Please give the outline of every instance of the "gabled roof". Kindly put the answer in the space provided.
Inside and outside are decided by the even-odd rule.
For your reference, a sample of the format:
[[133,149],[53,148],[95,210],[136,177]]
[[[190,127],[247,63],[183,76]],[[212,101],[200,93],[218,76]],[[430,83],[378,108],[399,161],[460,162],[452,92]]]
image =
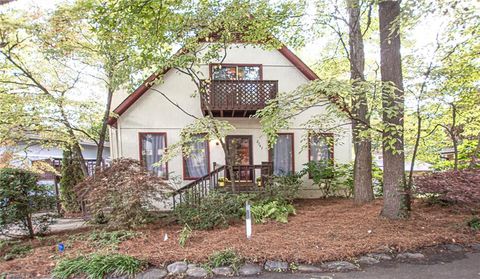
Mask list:
[[[168,72],[171,68],[168,68],[157,74],[155,73],[151,75],[131,94],[116,108],[113,111],[116,115],[121,116],[125,112],[153,85],[153,81],[155,81],[158,77],[163,75]],[[309,80],[315,80],[319,78],[312,69],[307,66],[304,62],[289,49],[285,45],[281,45],[283,46],[277,50],[288,60]],[[115,127],[117,121],[117,117],[109,117],[108,124]]]

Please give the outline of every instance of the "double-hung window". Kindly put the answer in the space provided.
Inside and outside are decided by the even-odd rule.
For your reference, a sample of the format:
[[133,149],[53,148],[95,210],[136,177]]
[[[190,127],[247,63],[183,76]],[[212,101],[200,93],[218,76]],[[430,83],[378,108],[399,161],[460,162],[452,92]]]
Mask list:
[[205,139],[205,134],[199,134],[192,137],[192,140],[189,147],[190,151],[188,155],[184,156],[184,179],[196,179],[204,176],[208,174],[209,170],[209,153],[208,140]]
[[294,133],[280,133],[275,144],[270,151],[270,161],[273,162],[273,174],[281,176],[290,174],[294,172]]
[[167,146],[166,137],[166,133],[139,133],[140,147],[140,157],[142,165],[150,172],[160,177],[167,179],[168,173],[167,163],[160,163],[163,157],[165,150]]

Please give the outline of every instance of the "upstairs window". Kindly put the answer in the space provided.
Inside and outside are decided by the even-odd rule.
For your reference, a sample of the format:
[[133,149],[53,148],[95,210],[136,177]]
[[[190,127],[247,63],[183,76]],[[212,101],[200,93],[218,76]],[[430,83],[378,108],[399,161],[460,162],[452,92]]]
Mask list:
[[221,64],[211,64],[211,78],[214,80],[262,80],[262,69],[261,65],[243,65]]

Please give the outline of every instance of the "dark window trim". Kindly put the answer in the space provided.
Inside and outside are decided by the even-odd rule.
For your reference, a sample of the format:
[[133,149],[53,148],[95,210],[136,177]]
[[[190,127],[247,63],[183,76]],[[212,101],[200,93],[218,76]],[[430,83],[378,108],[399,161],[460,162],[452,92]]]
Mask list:
[[[292,141],[291,145],[292,153],[291,157],[292,161],[292,173],[295,173],[295,154],[294,141],[295,139],[293,131],[292,133],[277,133],[277,135],[291,135],[292,137]],[[268,158],[269,162],[273,162],[272,160],[273,154],[273,150],[270,148],[269,147]]]
[[[186,174],[186,157],[182,155],[183,173],[183,180],[195,180],[201,178],[199,177],[188,177]],[[205,142],[206,144],[206,148],[205,152],[207,156],[207,163],[208,161],[207,168],[207,173],[209,173],[211,172],[210,163],[210,149],[209,142],[206,138]],[[198,134],[206,136],[208,134],[204,133],[202,134]]]
[[[144,166],[143,158],[142,157],[142,153],[143,145],[142,140],[144,136],[149,134],[152,135],[163,135],[165,140],[165,149],[166,151],[168,146],[167,139],[167,133],[165,132],[140,132],[138,133],[139,145],[139,160],[141,165]],[[166,173],[165,176],[164,176],[160,178],[168,179],[168,173],[169,175],[168,166],[168,162],[165,162],[165,169]]]
[[258,80],[263,80],[263,64],[244,64],[226,63],[228,64],[220,63],[213,63],[209,64],[209,76],[212,81],[213,79],[213,67],[216,66],[221,65],[219,66],[231,67],[235,66],[236,67],[259,67],[260,75],[260,79]]
[[[334,134],[332,133],[315,133],[310,131],[308,134],[308,162],[311,162],[310,157],[311,159],[311,137],[314,136],[319,136],[331,137],[332,139],[332,143],[330,148],[331,150],[330,155],[330,159],[334,165]],[[311,179],[313,178],[309,172],[309,179]]]

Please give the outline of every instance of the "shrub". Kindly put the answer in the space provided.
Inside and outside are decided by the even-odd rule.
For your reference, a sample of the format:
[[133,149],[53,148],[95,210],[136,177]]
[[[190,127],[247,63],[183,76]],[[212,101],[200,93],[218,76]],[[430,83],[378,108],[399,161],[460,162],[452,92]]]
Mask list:
[[305,174],[299,171],[298,173],[290,174],[283,176],[273,176],[270,184],[266,189],[265,194],[263,192],[264,198],[272,200],[278,200],[292,202],[298,195],[299,189],[303,182],[301,177]]
[[162,200],[167,194],[174,190],[163,179],[150,174],[140,165],[139,161],[131,159],[119,159],[113,161],[111,166],[102,171],[97,171],[94,177],[89,177],[76,186],[76,192],[78,196],[86,202],[88,209],[94,217],[96,219],[106,222],[109,227],[118,228],[131,228],[151,221],[151,216],[150,211],[155,209],[154,203]]
[[467,223],[468,227],[475,231],[479,231],[480,229],[480,218],[477,216],[473,216]]
[[234,270],[238,270],[243,261],[243,259],[239,256],[235,250],[231,249],[227,249],[225,250],[216,252],[212,254],[209,258],[209,264],[208,262],[209,267],[214,268],[226,266],[232,267]]
[[288,223],[288,216],[295,213],[295,209],[292,205],[285,202],[275,201],[271,201],[261,204],[253,205],[251,208],[251,213],[255,223],[264,223],[268,221],[268,220],[272,220],[283,223]]
[[29,171],[11,168],[0,169],[0,233],[4,234],[8,233],[9,229],[17,226],[22,230],[27,232],[30,238],[34,238],[35,232],[43,232],[47,230],[48,226],[51,222],[49,215],[44,215],[33,216],[33,214],[44,207],[43,203],[47,199],[48,193],[45,187],[37,184],[37,175]]
[[84,178],[80,163],[73,155],[72,150],[66,149],[63,153],[61,172],[60,187],[59,189],[60,193],[60,202],[64,211],[69,212],[80,212],[80,206],[74,189],[77,184],[81,182]]
[[432,196],[438,200],[449,203],[455,203],[465,205],[478,206],[480,203],[480,169],[468,169],[468,170],[440,172],[426,175],[415,178],[414,183],[416,193],[422,195]]
[[253,196],[242,194],[237,195],[213,191],[203,198],[200,204],[190,203],[187,197],[186,201],[176,206],[174,213],[180,223],[189,225],[193,229],[210,229],[218,227],[227,227],[232,222],[241,218],[242,216],[242,209],[246,200],[254,198]]
[[99,279],[103,278],[107,275],[111,274],[115,277],[124,275],[131,276],[138,272],[146,265],[141,261],[130,256],[119,254],[92,254],[87,256],[81,256],[69,259],[66,258],[59,261],[52,272],[53,278],[65,279],[77,276],[85,275],[89,278],[97,278]]

